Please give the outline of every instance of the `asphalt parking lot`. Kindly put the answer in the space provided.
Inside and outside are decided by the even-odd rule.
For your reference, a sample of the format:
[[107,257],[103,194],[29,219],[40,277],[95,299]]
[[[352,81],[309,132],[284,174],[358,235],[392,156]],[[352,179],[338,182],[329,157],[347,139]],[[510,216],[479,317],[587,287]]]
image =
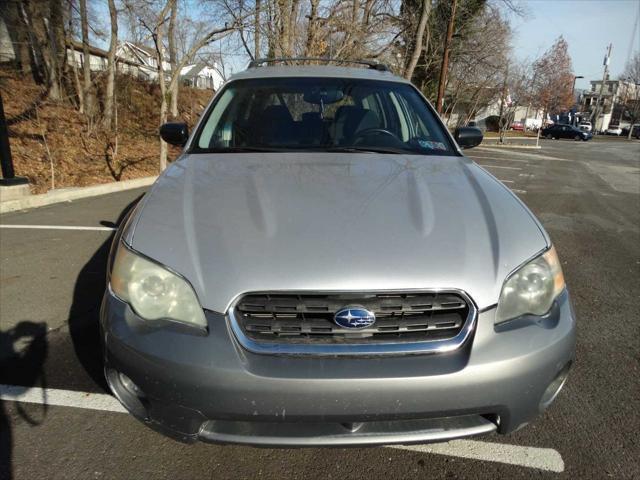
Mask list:
[[640,322],[640,142],[621,140],[601,142],[542,141],[542,150],[478,147],[467,154],[513,190],[540,218],[557,246],[579,321],[577,360],[566,386],[550,410],[526,428],[506,437],[496,435],[446,444],[394,448],[312,449],[280,450],[200,444],[186,446],[155,433],[122,412],[108,392],[102,377],[96,319],[105,280],[105,260],[114,226],[145,189],[127,191],[0,216],[0,397],[0,478],[128,479],[133,478],[175,479],[270,478],[549,478],[640,478],[639,354]]

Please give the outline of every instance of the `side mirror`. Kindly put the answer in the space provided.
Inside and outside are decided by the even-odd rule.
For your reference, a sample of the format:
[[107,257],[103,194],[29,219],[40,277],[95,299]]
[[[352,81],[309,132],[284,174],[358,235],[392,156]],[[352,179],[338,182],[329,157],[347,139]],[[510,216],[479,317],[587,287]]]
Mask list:
[[483,140],[483,136],[482,132],[479,128],[475,127],[460,127],[455,130],[454,138],[458,144],[462,149],[466,149],[475,147],[479,145]]
[[188,128],[185,123],[164,123],[160,128],[160,135],[163,140],[168,143],[174,145],[181,146],[185,145],[189,137]]

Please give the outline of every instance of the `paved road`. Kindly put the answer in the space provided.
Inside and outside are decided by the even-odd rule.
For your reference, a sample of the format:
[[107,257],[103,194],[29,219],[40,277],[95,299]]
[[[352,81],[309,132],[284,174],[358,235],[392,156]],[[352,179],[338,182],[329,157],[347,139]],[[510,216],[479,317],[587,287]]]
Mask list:
[[[98,407],[94,396],[73,392],[106,393],[100,370],[96,325],[99,299],[104,286],[104,263],[112,228],[141,191],[131,191],[0,216],[0,366],[0,384],[30,386],[34,403],[6,401],[0,404],[0,478],[109,478],[218,478],[463,478],[639,478],[640,439],[638,365],[640,258],[640,143],[543,141],[543,150],[517,150],[482,147],[469,151],[469,155],[515,191],[542,220],[556,244],[579,319],[577,362],[568,383],[553,407],[531,426],[507,437],[494,435],[471,442],[406,450],[393,448],[276,450],[199,444],[187,447],[154,433],[125,414]],[[10,225],[92,227],[78,230],[5,228]],[[61,402],[90,408],[55,406]],[[46,394],[40,387],[54,389]]]

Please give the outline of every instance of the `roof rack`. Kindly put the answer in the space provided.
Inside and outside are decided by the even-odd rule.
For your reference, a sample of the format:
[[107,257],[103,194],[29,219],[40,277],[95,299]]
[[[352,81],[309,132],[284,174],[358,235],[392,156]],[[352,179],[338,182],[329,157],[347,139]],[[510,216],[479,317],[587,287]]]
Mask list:
[[256,68],[264,64],[271,63],[276,63],[306,61],[317,61],[329,63],[347,63],[365,65],[372,69],[379,71],[389,71],[389,68],[384,64],[371,60],[349,60],[315,57],[292,57],[290,58],[285,57],[281,58],[265,58],[253,60],[249,63],[248,68]]

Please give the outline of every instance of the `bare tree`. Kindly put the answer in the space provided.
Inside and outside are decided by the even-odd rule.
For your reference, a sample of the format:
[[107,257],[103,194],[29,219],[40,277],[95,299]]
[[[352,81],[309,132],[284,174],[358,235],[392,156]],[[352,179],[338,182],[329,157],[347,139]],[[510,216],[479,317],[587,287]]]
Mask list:
[[320,56],[322,52],[318,53],[323,48],[319,41],[320,20],[318,16],[318,9],[320,0],[310,0],[310,10],[308,15],[307,36],[304,52],[304,56],[311,57]]
[[405,70],[404,77],[410,80],[413,76],[414,70],[417,65],[424,48],[425,30],[426,30],[431,10],[431,0],[422,0],[422,7],[420,17],[416,31],[414,45],[410,60]]
[[14,47],[17,65],[23,75],[29,76],[33,74],[36,82],[41,83],[41,78],[37,77],[37,70],[33,69],[35,61],[31,45],[31,35],[28,26],[25,21],[24,14],[25,9],[22,1],[9,1],[0,3],[0,17],[4,19],[7,26],[13,27],[8,29],[8,34]]
[[535,62],[533,67],[536,80],[534,87],[534,97],[539,105],[544,109],[543,114],[552,113],[558,113],[569,108],[574,103],[573,90],[573,84],[574,78],[571,59],[568,52],[568,44],[561,35],[555,42],[553,46],[548,50]]
[[89,36],[87,2],[86,0],[79,0],[80,8],[81,33],[82,43],[83,59],[82,66],[83,70],[82,97],[84,113],[90,117],[93,117],[95,113],[95,96],[91,76],[91,72]]
[[[175,39],[168,38],[175,35],[175,24],[176,0],[166,0],[160,7],[160,11],[146,10],[140,12],[139,20],[152,37],[156,53],[157,71],[160,90],[160,125],[166,122],[169,106],[173,104],[173,93],[179,88],[180,74],[181,70],[191,61],[202,48],[222,38],[243,27],[248,15],[234,21],[230,24],[226,23],[220,27],[202,29],[198,36],[193,38],[191,45],[179,59],[175,57],[170,69],[166,69],[167,63],[165,42],[172,45],[171,49],[175,49]],[[167,144],[160,138],[160,147],[159,168],[162,172],[167,167]],[[130,10],[141,6],[129,3]],[[142,7],[147,8],[151,5],[144,3]],[[175,112],[177,116],[177,102]]]
[[[178,3],[177,0],[172,2],[170,11],[167,35],[167,39],[170,67],[171,65],[172,74],[181,73],[175,71],[178,65],[176,41],[176,27],[178,11]],[[171,98],[170,109],[171,114],[174,118],[178,116],[178,106],[179,84],[180,83],[176,82],[172,85],[170,94]]]
[[633,125],[640,120],[640,52],[636,52],[626,65],[621,79],[629,84],[626,86],[624,112],[630,120],[628,139],[631,139],[633,131]]
[[48,98],[58,101],[65,99],[66,45],[66,39],[64,11],[62,7],[62,0],[33,0],[29,2],[24,1],[20,2],[20,12],[23,25],[27,30],[33,55],[34,77],[46,85]]
[[448,71],[449,67],[449,59],[450,45],[452,40],[454,27],[456,18],[456,14],[457,0],[452,0],[444,46],[438,84],[438,93],[436,101],[436,109],[438,113],[442,113],[442,104],[444,97]]
[[106,88],[104,98],[104,103],[103,126],[107,131],[112,131],[114,126],[113,122],[115,102],[114,100],[115,84],[115,77],[117,68],[116,61],[116,55],[118,36],[118,16],[115,4],[115,0],[108,0],[108,4],[110,16],[110,23],[111,31],[110,42],[107,61],[108,60]]
[[[260,46],[261,14],[261,0],[255,0],[254,26],[254,46],[253,57],[256,59],[260,58]],[[311,0],[314,1],[319,1],[317,0]]]

